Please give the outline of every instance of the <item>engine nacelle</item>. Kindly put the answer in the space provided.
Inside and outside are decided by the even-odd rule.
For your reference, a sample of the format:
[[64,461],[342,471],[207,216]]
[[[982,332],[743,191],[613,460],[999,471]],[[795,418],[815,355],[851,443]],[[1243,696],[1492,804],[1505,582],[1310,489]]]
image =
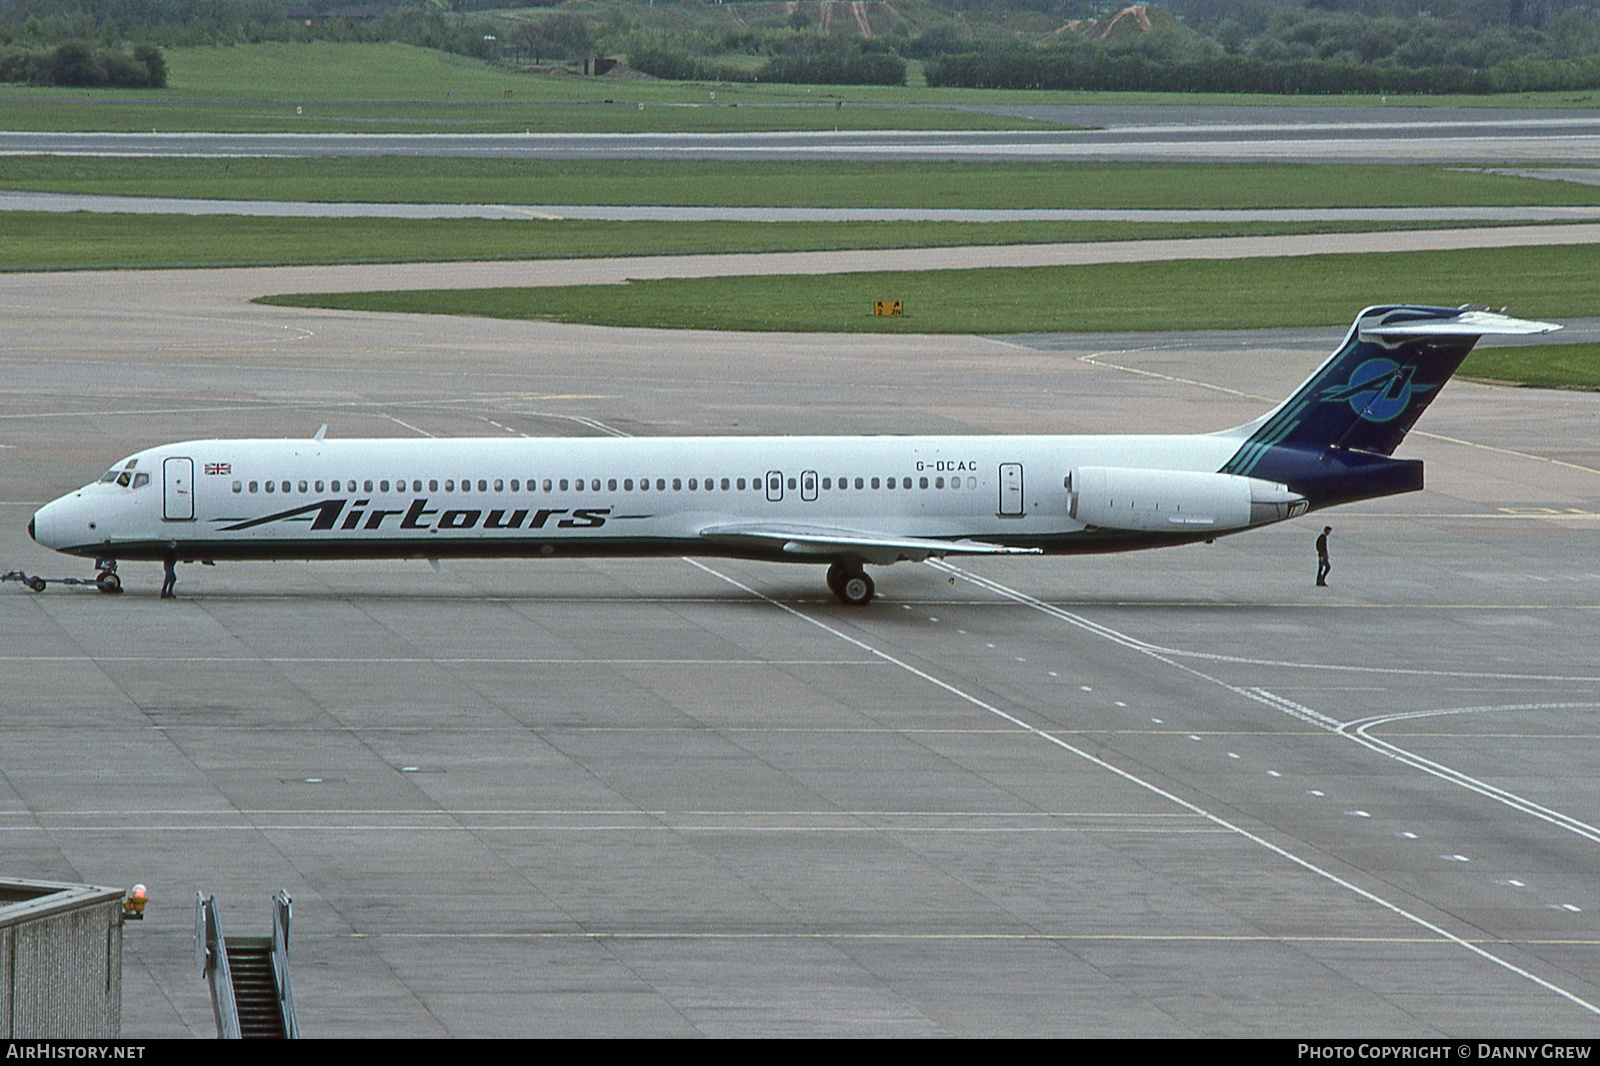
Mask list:
[[1307,501],[1284,485],[1263,480],[1222,473],[1086,466],[1075,469],[1069,478],[1070,516],[1086,525],[1107,529],[1153,532],[1217,532],[1237,530],[1287,519],[1305,513]]

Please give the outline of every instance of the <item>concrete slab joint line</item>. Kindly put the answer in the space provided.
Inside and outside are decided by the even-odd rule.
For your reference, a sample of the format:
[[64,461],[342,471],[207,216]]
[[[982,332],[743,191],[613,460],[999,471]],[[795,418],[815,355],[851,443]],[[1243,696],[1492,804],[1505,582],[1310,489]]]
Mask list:
[[1519,704],[1502,707],[1481,707],[1388,714],[1354,722],[1343,722],[1262,688],[1236,686],[1176,662],[1180,657],[1254,665],[1293,666],[1309,669],[1345,669],[1321,664],[1271,662],[1159,647],[1103,626],[941,560],[930,560],[927,564],[1004,597],[1026,605],[1114,643],[1149,656],[1251,700],[1266,705],[1316,727],[1350,739],[1378,753],[1596,843],[1600,843],[1600,828],[1533,802],[1367,734],[1369,729],[1395,721],[1454,714],[1551,708],[1558,709],[1598,707],[1600,703]]
[[[1355,894],[1405,920],[1431,932],[1490,963],[1544,988],[1592,1015],[1600,1016],[1600,1007],[1571,992],[1402,907],[1156,785],[1015,716],[822,621],[777,600],[697,560],[688,558],[684,561],[802,621],[885,660],[964,701],[1011,724],[1122,779],[1206,819],[1325,880]],[[992,589],[1000,588],[957,567],[931,559],[925,564]],[[1131,639],[1084,620],[1081,628],[1129,647],[1137,647]],[[1191,673],[1199,673],[1148,651],[1156,659]]]

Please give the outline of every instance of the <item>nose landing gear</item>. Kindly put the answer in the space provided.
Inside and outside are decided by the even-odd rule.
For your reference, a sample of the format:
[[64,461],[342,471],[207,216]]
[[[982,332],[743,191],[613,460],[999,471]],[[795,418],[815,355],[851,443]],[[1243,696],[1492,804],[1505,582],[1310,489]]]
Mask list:
[[875,585],[859,563],[840,561],[829,566],[826,579],[829,588],[842,603],[849,606],[866,606],[875,596]]
[[97,559],[95,564],[98,572],[94,583],[101,592],[111,594],[121,593],[122,589],[120,578],[117,573],[117,562],[113,559]]
[[19,569],[0,574],[0,582],[9,581],[20,581],[25,587],[36,593],[43,593],[49,584],[84,586],[93,586],[103,593],[120,593],[122,589],[121,581],[116,572],[116,562],[112,560],[97,560],[98,575],[94,580],[74,577],[50,578],[27,574]]

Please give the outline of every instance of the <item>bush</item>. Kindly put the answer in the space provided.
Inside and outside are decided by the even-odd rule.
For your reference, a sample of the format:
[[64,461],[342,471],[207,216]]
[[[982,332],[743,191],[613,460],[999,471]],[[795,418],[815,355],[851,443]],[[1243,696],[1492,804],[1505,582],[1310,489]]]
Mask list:
[[142,44],[136,47],[132,55],[118,50],[92,47],[83,40],[66,41],[49,51],[33,51],[14,47],[0,54],[0,82],[79,87],[164,87],[166,83],[166,66],[159,50],[154,45]]
[[1494,91],[1504,92],[1551,91],[1570,91],[1600,88],[1600,56],[1590,56],[1578,59],[1562,60],[1548,60],[1526,56],[1498,65],[1489,72],[1488,79]]
[[[927,84],[936,87],[1015,88],[1066,90],[1266,93],[1319,95],[1357,93],[1478,93],[1496,91],[1494,72],[1481,72],[1455,67],[1410,68],[1374,66],[1310,59],[1271,61],[1231,54],[1203,60],[1167,61],[1091,47],[1047,51],[1012,45],[987,51],[936,57],[924,67]],[[1522,68],[1523,81],[1536,81],[1545,77],[1545,70]]]
[[12,48],[0,53],[0,83],[39,83],[38,66],[39,59],[36,54],[20,48]]
[[154,44],[145,43],[134,46],[132,58],[144,68],[146,75],[146,85],[150,87],[165,87],[167,82],[167,68],[160,50]]
[[82,41],[67,41],[58,46],[50,55],[46,62],[45,69],[48,84],[67,86],[90,86],[100,83],[100,74],[92,51],[88,44]]
[[774,57],[763,66],[756,77],[761,81],[800,84],[876,85],[905,85],[908,64],[898,56],[881,52],[859,52],[845,53],[828,51],[807,55],[790,55]]
[[750,82],[753,76],[750,72],[690,55],[684,51],[665,46],[642,46],[628,52],[628,63],[634,69],[654,77],[670,80],[714,82]]

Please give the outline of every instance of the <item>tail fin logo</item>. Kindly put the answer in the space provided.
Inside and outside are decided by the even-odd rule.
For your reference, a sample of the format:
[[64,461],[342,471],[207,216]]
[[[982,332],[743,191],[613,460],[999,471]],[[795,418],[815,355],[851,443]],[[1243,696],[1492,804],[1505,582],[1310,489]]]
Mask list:
[[1434,385],[1418,385],[1413,382],[1415,366],[1402,366],[1387,358],[1376,358],[1365,361],[1353,370],[1347,383],[1323,388],[1321,395],[1322,402],[1348,402],[1355,413],[1363,420],[1380,423],[1391,421],[1404,413],[1410,406],[1414,395],[1431,391],[1438,387]]

